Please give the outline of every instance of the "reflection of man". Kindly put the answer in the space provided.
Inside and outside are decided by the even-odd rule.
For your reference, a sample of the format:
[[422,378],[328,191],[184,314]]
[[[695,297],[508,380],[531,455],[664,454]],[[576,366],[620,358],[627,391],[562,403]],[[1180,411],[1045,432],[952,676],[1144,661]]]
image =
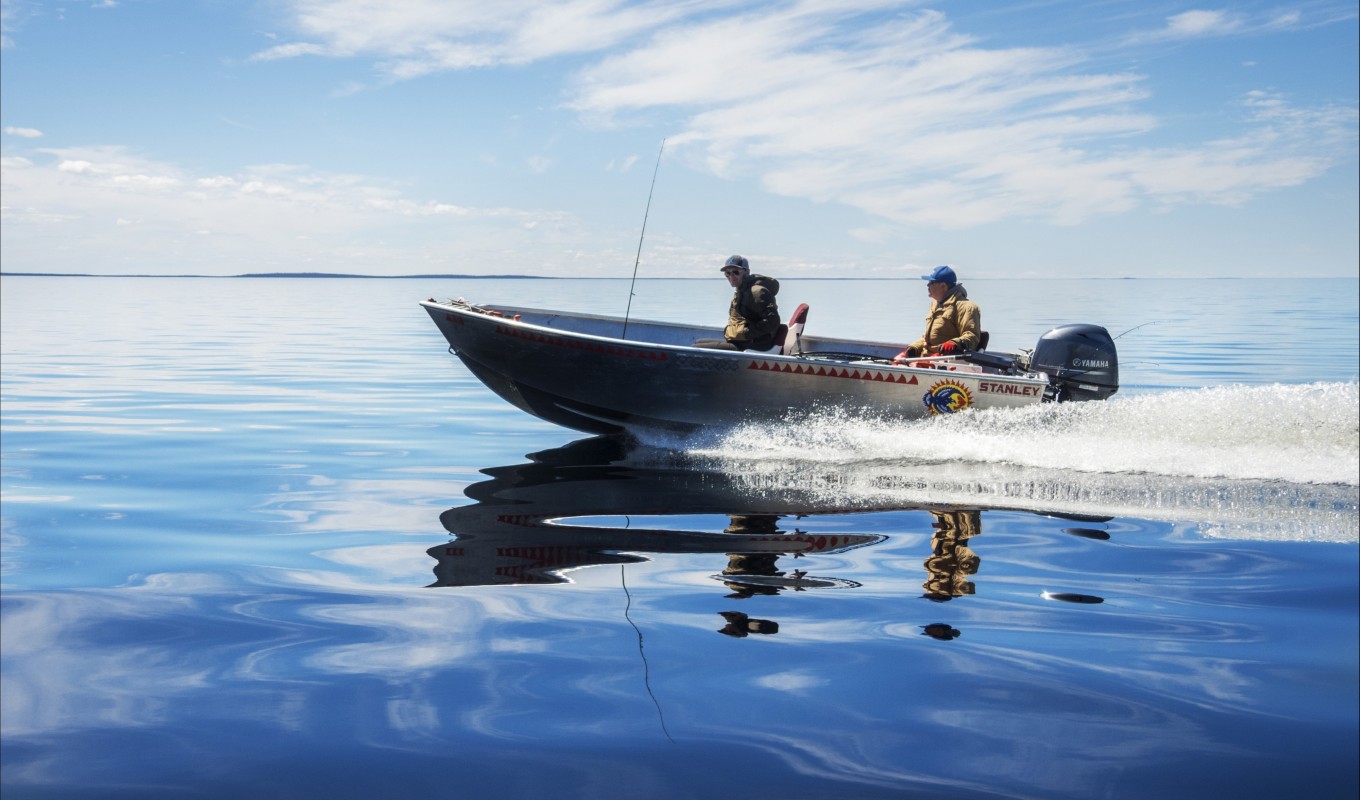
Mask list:
[[739,580],[741,576],[782,577],[785,573],[777,567],[777,560],[780,554],[775,553],[765,554],[752,554],[728,553],[728,566],[721,572],[725,576],[733,576],[734,580],[724,580],[724,585],[734,591],[726,597],[737,599],[743,599],[758,595],[776,595],[780,593],[780,587]]
[[[728,553],[728,564],[721,574],[738,578],[723,583],[734,592],[726,597],[734,599],[744,599],[759,595],[775,595],[780,593],[779,587],[740,581],[738,576],[784,576],[784,572],[777,567],[777,560],[782,553]],[[737,611],[718,612],[726,621],[726,625],[717,632],[737,638],[744,638],[752,633],[763,634],[778,633],[778,623],[771,620],[750,618],[747,614]],[[730,524],[723,532],[737,534],[777,534],[779,517],[775,515],[730,515]]]
[[932,554],[926,559],[924,565],[929,578],[923,585],[926,598],[943,603],[955,597],[974,594],[976,586],[967,578],[978,571],[980,559],[964,542],[981,533],[980,510],[962,510],[957,511],[931,511],[936,521],[931,525],[935,530],[932,540]]
[[961,632],[957,629],[945,623],[932,623],[921,627],[923,628],[923,634],[942,641],[950,641],[960,636]]
[[779,516],[772,514],[733,515],[729,515],[730,524],[724,529],[724,533],[741,534],[776,534],[780,532],[778,526]]
[[[728,565],[723,571],[722,575],[739,576],[745,575],[773,577],[786,574],[776,566],[780,553],[728,553]],[[729,515],[730,523],[723,532],[735,534],[777,534],[779,517],[775,515]],[[728,598],[743,599],[758,595],[777,595],[780,591],[779,587],[732,580],[723,583],[734,592]]]
[[727,624],[717,632],[736,638],[744,638],[752,633],[763,634],[773,634],[778,632],[779,627],[777,622],[770,620],[752,618],[744,613],[736,611],[718,612],[726,620]]

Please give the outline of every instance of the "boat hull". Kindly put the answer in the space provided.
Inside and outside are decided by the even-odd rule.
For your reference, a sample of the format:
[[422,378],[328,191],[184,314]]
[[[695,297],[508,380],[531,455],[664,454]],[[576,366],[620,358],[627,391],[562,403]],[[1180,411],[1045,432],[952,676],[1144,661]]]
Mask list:
[[[832,409],[888,418],[916,418],[977,408],[1017,407],[1040,402],[1047,384],[1042,374],[991,374],[961,362],[915,367],[888,363],[897,345],[805,337],[808,354],[792,355],[700,349],[688,345],[695,339],[716,335],[707,329],[645,321],[626,324],[634,338],[625,338],[622,319],[506,307],[483,307],[428,301],[423,304],[455,353],[476,377],[508,402],[547,421],[591,433],[613,433],[643,429],[678,430],[728,426]],[[865,358],[828,360],[817,353],[852,347]]]

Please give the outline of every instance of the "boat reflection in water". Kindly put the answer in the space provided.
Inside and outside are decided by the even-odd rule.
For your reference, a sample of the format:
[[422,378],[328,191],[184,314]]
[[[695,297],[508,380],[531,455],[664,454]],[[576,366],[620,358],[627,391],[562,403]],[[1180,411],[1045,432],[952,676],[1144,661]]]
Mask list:
[[[572,582],[567,573],[584,567],[645,562],[654,554],[713,554],[727,563],[714,577],[735,600],[784,592],[859,586],[854,581],[809,575],[803,570],[783,568],[780,558],[835,554],[879,543],[885,535],[855,533],[809,534],[788,523],[818,511],[811,505],[768,493],[755,493],[720,472],[673,468],[642,468],[618,463],[629,455],[624,443],[608,437],[597,437],[530,456],[530,463],[482,470],[492,478],[468,487],[465,494],[477,502],[444,511],[440,521],[455,539],[426,551],[436,562],[432,587],[556,584]],[[692,517],[695,524],[707,517],[725,516],[728,524],[720,530],[667,529],[633,525],[633,517]],[[778,632],[776,621],[752,618],[739,611],[724,611],[722,633],[737,637]],[[621,527],[598,524],[598,517],[625,518]]]
[[[491,477],[464,490],[474,503],[445,510],[439,519],[454,539],[426,550],[435,561],[433,587],[571,584],[569,573],[586,567],[646,562],[661,554],[712,554],[725,565],[713,576],[732,601],[791,592],[860,588],[857,580],[812,574],[788,563],[805,556],[838,554],[879,544],[889,537],[878,533],[808,533],[799,522],[828,514],[852,523],[856,514],[919,509],[933,516],[931,548],[924,556],[923,598],[940,603],[973,594],[981,559],[969,544],[982,533],[982,508],[945,505],[848,505],[794,488],[754,488],[737,473],[669,464],[637,466],[636,452],[611,437],[597,437],[529,456],[529,463],[483,469]],[[719,612],[724,623],[718,632],[735,637],[777,634],[780,623],[730,610]],[[948,640],[960,634],[948,625],[926,625],[923,634]],[[636,525],[637,518],[683,519],[678,528]],[[1079,517],[1091,522],[1110,518]]]

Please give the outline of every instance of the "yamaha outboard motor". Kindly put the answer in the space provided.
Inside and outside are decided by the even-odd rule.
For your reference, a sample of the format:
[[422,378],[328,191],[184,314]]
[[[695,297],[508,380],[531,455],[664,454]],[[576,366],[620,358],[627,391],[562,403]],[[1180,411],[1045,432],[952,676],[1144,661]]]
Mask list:
[[1115,344],[1105,328],[1089,324],[1067,324],[1054,328],[1041,336],[1029,360],[1029,369],[1048,374],[1050,384],[1044,399],[1060,401],[1106,399],[1118,390],[1118,365]]

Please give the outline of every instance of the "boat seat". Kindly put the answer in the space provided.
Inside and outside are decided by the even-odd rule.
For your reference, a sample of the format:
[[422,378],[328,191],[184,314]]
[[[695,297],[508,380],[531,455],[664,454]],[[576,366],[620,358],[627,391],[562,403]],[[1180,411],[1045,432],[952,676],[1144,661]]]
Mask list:
[[772,347],[765,349],[755,351],[772,354],[782,354],[783,350],[784,342],[787,336],[788,330],[788,326],[782,323],[777,330],[775,338],[775,343]]
[[809,306],[805,303],[798,306],[786,326],[781,326],[781,334],[777,343],[780,348],[779,353],[787,355],[802,353],[801,340],[801,334],[805,325],[809,311]]
[[808,304],[800,304],[787,324],[781,324],[777,331],[774,345],[768,349],[760,350],[748,350],[748,352],[759,352],[773,354],[791,355],[801,352],[801,334],[804,327],[809,309]]
[[989,332],[985,331],[980,331],[979,340],[975,351],[982,351],[986,350],[989,340]]
[[800,303],[789,319],[789,325],[779,325],[779,330],[774,336],[774,346],[764,350],[749,350],[746,352],[767,352],[772,355],[795,355],[802,351],[802,329],[808,320],[808,303]]

